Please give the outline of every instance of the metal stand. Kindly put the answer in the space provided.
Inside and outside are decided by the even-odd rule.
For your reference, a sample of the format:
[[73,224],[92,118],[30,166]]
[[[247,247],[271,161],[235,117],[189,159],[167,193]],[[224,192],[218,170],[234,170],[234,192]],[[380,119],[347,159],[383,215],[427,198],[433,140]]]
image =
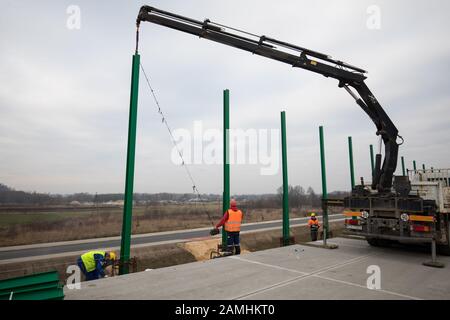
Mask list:
[[221,258],[221,257],[225,257],[233,255],[233,253],[228,251],[224,250],[224,246],[222,244],[218,244],[217,246],[217,250],[215,250],[211,251],[210,255],[210,259]]
[[129,271],[131,268],[131,272],[133,273],[137,272],[137,257],[133,257],[128,260],[123,262],[124,261],[119,260],[115,261],[115,262],[112,267],[112,272],[111,276],[121,275],[120,274],[120,270],[125,268],[125,269]]
[[430,261],[423,262],[423,265],[436,268],[441,268],[445,267],[445,264],[438,261],[437,262],[436,255],[436,242],[434,238],[433,237],[431,244],[431,246],[432,260]]

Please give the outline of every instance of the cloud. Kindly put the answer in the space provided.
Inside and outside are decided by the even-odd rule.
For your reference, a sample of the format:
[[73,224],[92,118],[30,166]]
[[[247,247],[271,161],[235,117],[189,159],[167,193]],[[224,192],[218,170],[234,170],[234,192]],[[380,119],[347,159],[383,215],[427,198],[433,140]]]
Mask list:
[[[20,2],[7,1],[0,15],[0,82],[0,181],[18,189],[64,193],[84,191],[93,192],[123,192],[124,183],[131,58],[134,47],[134,20],[142,2],[102,2],[78,1],[81,11],[81,30],[67,30],[66,25],[68,1]],[[401,151],[410,167],[413,159],[428,166],[447,167],[450,154],[448,145],[450,110],[449,82],[448,77],[450,44],[447,40],[450,23],[446,17],[450,4],[445,1],[434,1],[432,6],[426,1],[316,1],[312,2],[284,1],[283,5],[268,1],[196,1],[152,1],[154,6],[200,20],[206,18],[258,34],[270,36],[329,54],[336,58],[369,70],[367,83],[405,138]],[[172,129],[181,128],[192,129],[194,121],[202,120],[205,128],[222,128],[222,93],[225,88],[231,89],[231,128],[279,129],[280,123],[279,111],[287,110],[289,182],[320,189],[318,125],[325,126],[327,165],[330,190],[349,188],[347,136],[353,136],[356,175],[370,180],[369,144],[376,146],[378,142],[373,124],[345,91],[337,87],[337,81],[229,47],[148,23],[142,23],[140,45],[141,59]],[[139,192],[190,192],[191,186],[184,169],[170,162],[172,147],[169,135],[162,123],[151,96],[141,74],[138,117],[135,190]],[[232,193],[257,193],[274,192],[281,183],[281,172],[273,176],[259,176],[259,166],[235,165],[232,169]],[[221,193],[221,165],[194,165],[189,167],[201,192]],[[381,30],[369,30],[366,26],[368,6],[374,4],[381,8]]]

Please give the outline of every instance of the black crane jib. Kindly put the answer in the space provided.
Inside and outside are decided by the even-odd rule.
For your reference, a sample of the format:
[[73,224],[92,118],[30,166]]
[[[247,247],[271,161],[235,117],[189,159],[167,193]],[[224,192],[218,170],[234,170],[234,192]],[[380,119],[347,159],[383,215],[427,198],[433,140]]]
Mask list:
[[[381,165],[381,154],[377,154],[372,180],[372,188],[377,190],[381,193],[391,193],[393,175],[396,169],[399,145],[397,142],[398,130],[365,83],[365,70],[335,59],[328,55],[315,51],[265,36],[258,36],[233,28],[212,22],[208,19],[200,21],[162,10],[149,6],[142,6],[140,10],[136,21],[138,30],[141,22],[146,21],[190,34],[247,51],[251,53],[289,64],[293,67],[305,69],[328,77],[338,79],[339,87],[343,87],[355,100],[358,105],[365,111],[374,123],[377,129],[376,134],[381,136],[385,146],[385,157]],[[355,89],[356,93],[351,88]]]

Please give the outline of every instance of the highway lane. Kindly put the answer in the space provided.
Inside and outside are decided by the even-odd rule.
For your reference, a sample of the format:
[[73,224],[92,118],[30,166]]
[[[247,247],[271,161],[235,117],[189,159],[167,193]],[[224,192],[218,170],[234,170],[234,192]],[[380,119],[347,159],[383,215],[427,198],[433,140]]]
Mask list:
[[[0,248],[0,261],[5,260],[59,254],[82,251],[86,251],[101,248],[109,248],[120,247],[120,237],[113,237],[109,238],[104,238],[92,239],[88,241],[71,241],[60,243],[53,243],[16,247]],[[166,241],[186,241],[190,239],[209,237],[209,228],[201,228],[199,229],[181,230],[173,232],[164,232],[142,235],[136,235],[132,236],[131,243],[132,246],[149,244],[150,245]],[[276,221],[243,224],[241,228],[242,232],[256,231],[266,229],[277,229],[282,227],[281,219]],[[291,219],[290,223],[291,227],[298,225],[305,224],[309,218],[299,218]],[[329,221],[333,221],[343,219],[343,215],[339,214],[329,215]]]

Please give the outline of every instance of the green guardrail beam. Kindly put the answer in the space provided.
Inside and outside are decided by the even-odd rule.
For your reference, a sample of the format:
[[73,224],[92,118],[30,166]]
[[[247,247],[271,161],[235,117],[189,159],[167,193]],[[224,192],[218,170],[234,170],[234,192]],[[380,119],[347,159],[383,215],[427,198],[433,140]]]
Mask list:
[[58,271],[47,272],[0,280],[0,300],[62,300],[64,297],[63,288],[60,282]]

